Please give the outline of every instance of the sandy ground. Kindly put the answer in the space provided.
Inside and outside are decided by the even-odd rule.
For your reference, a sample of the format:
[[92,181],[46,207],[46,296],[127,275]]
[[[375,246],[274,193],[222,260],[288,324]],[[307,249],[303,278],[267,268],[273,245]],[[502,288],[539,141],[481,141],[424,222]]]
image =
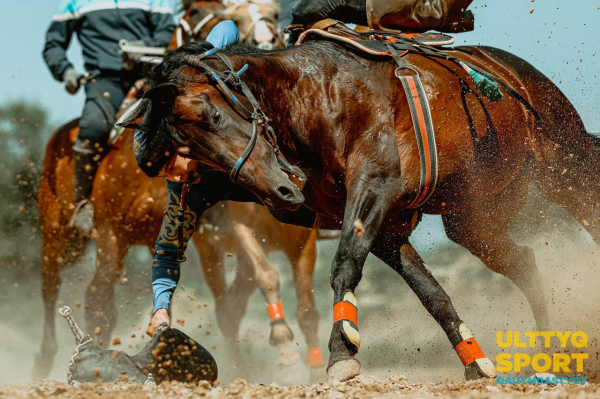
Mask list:
[[321,397],[328,398],[392,398],[396,397],[417,398],[429,396],[455,398],[507,398],[530,397],[553,398],[596,398],[600,396],[600,385],[590,384],[584,387],[578,386],[513,386],[507,387],[499,386],[492,382],[460,382],[445,384],[423,383],[411,384],[402,376],[391,377],[383,380],[370,376],[361,376],[347,382],[338,384],[318,384],[281,387],[274,385],[251,384],[240,378],[225,387],[212,387],[207,383],[193,384],[163,384],[159,388],[128,383],[102,384],[88,384],[75,388],[59,382],[47,380],[22,386],[8,385],[0,387],[0,397],[49,397],[72,398],[120,398],[125,397],[134,399],[149,398],[170,398],[174,397],[187,398],[262,398],[267,397],[288,399]]
[[[463,368],[439,326],[427,313],[400,277],[372,256],[368,258],[357,294],[360,309],[359,320],[362,345],[357,358],[361,361],[363,377],[344,385],[309,385],[308,371],[302,363],[288,368],[276,366],[277,349],[268,345],[269,325],[263,299],[258,292],[253,295],[240,330],[237,352],[224,341],[216,325],[213,302],[194,255],[186,263],[175,303],[175,325],[196,339],[212,352],[219,365],[221,384],[216,388],[173,385],[151,389],[120,384],[71,388],[65,384],[67,363],[76,345],[65,321],[56,315],[58,351],[49,381],[32,383],[30,371],[41,341],[43,308],[39,275],[23,282],[1,281],[0,301],[0,397],[58,395],[66,397],[122,397],[125,389],[128,397],[205,396],[257,397],[269,396],[306,397],[322,394],[328,397],[375,397],[411,394],[416,396],[446,394],[455,397],[494,397],[542,393],[550,397],[600,397],[598,386],[592,384],[586,388],[545,387],[521,386],[510,388],[490,383],[463,383]],[[600,302],[598,248],[579,223],[565,220],[565,212],[545,204],[537,204],[537,208],[517,224],[512,233],[517,241],[534,249],[538,266],[544,276],[552,330],[584,330],[591,337],[587,352],[591,355],[582,374],[598,383]],[[490,271],[477,259],[462,248],[449,242],[440,231],[440,218],[427,218],[411,239],[435,276],[449,294],[459,314],[472,330],[485,352],[492,360],[503,351],[496,344],[496,330],[534,330],[535,326],[532,313],[524,297],[509,280]],[[149,264],[149,254],[141,248],[130,253],[125,275],[129,281],[117,287],[116,302],[120,318],[115,333],[123,342],[116,349],[135,354],[146,342],[143,331],[149,318],[151,297],[145,264]],[[314,288],[320,315],[319,339],[325,358],[332,317],[332,293],[329,284],[329,269],[338,242],[319,242]],[[76,266],[61,273],[62,285],[59,300],[74,308],[76,319],[84,326],[82,309],[85,290],[94,272],[92,247],[86,259]],[[280,270],[284,308],[300,355],[305,358],[306,346],[295,317],[296,299],[292,284],[292,275],[287,261],[280,253],[269,257]],[[231,281],[235,275],[235,260],[229,257],[224,265],[229,271]],[[238,378],[244,378],[250,385],[243,384]],[[531,355],[540,351],[525,349]],[[533,375],[529,368],[523,375]]]

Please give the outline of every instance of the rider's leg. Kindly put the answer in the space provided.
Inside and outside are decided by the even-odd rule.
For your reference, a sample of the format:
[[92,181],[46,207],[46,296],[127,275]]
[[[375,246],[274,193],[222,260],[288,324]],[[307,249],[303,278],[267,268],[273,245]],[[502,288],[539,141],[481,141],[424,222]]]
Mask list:
[[128,85],[118,78],[97,78],[95,82],[88,82],[85,87],[87,96],[82,116],[79,123],[80,127],[77,139],[73,147],[74,167],[74,201],[76,208],[70,224],[84,234],[89,234],[93,226],[93,206],[90,200],[93,186],[93,180],[99,164],[106,150],[108,136],[114,122],[114,117],[128,89]]

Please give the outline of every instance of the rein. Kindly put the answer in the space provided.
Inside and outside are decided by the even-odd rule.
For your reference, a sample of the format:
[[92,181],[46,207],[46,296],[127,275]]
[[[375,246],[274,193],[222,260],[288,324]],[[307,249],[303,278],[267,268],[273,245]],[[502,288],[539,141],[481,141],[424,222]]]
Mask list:
[[[235,108],[243,114],[246,120],[252,123],[252,131],[249,142],[242,154],[236,162],[230,173],[230,177],[233,182],[237,182],[240,171],[252,152],[256,144],[259,133],[259,127],[262,127],[262,132],[271,146],[279,162],[287,164],[281,155],[274,130],[269,124],[270,120],[266,115],[245,82],[241,80],[240,76],[248,70],[248,64],[245,64],[240,70],[236,72],[228,58],[224,54],[218,53],[218,49],[212,49],[200,55],[191,57],[191,62],[192,66],[202,69],[204,75],[214,80],[221,88],[231,101]],[[206,64],[203,59],[213,54],[218,56],[228,68],[226,71],[220,72]],[[235,90],[241,90],[251,105],[252,111],[242,103],[233,92]],[[233,90],[228,86],[233,86]]]

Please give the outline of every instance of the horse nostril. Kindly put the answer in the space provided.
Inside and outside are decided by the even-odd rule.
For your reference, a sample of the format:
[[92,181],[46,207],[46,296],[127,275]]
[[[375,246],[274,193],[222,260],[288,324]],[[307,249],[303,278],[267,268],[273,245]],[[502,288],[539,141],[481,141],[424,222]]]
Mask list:
[[291,190],[287,187],[283,185],[282,185],[277,188],[277,192],[279,193],[281,197],[288,200],[293,198],[293,194]]

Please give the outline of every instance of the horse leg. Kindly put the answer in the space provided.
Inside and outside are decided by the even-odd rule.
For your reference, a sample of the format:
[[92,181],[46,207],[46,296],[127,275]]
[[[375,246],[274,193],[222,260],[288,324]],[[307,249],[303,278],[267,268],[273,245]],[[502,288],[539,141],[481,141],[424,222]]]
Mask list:
[[334,321],[328,346],[330,351],[330,355],[327,371],[330,381],[343,381],[360,374],[360,363],[354,358],[360,346],[360,336],[357,323],[358,317],[357,299],[354,292],[361,279],[364,263],[385,217],[398,194],[395,190],[402,189],[402,182],[399,176],[391,176],[387,173],[364,167],[355,175],[345,177],[352,184],[347,184],[347,198],[342,226],[340,243],[333,260],[330,282],[334,292],[334,303],[333,307]]
[[53,192],[48,184],[48,178],[43,176],[40,186],[39,204],[40,210],[40,226],[43,244],[42,253],[42,296],[44,303],[44,324],[41,350],[35,357],[35,361],[32,370],[32,376],[34,380],[40,380],[47,377],[53,367],[54,357],[57,349],[55,328],[56,302],[60,287],[60,270],[75,262],[82,254],[88,241],[66,229],[66,221],[62,220],[60,206]]
[[306,240],[302,246],[294,245],[290,248],[286,248],[286,254],[291,263],[298,300],[297,317],[298,321],[306,342],[308,353],[308,362],[310,369],[311,377],[311,383],[320,380],[324,371],[323,367],[324,365],[318,339],[319,317],[315,302],[313,291],[313,278],[316,259],[316,242],[317,232],[306,230],[308,235]]
[[[200,234],[194,234],[193,239],[200,256],[206,281],[215,298],[216,304],[215,312],[219,329],[228,340],[235,356],[238,357],[238,336],[241,320],[246,312],[249,299],[256,288],[254,281],[254,273],[252,267],[244,256],[238,256],[238,268],[234,281],[228,290],[223,265],[223,255],[237,240],[229,237],[225,240],[213,241]],[[227,240],[227,244],[222,243]]]
[[295,364],[300,360],[300,356],[295,349],[292,343],[293,338],[293,334],[286,322],[280,297],[279,286],[279,275],[267,258],[267,257],[260,244],[255,237],[254,231],[245,225],[240,223],[234,223],[234,230],[239,238],[243,250],[248,256],[254,271],[254,278],[268,305],[267,308],[271,318],[271,326],[270,343],[277,346],[279,351],[278,358],[278,364],[284,366]]
[[542,275],[536,265],[534,251],[529,247],[516,244],[509,235],[509,226],[512,219],[521,211],[527,200],[528,185],[526,179],[522,178],[513,183],[493,199],[487,202],[454,214],[443,215],[444,225],[448,238],[467,249],[476,256],[493,271],[510,279],[525,295],[532,309],[538,330],[543,331],[549,330],[549,318],[545,295],[545,287]]
[[97,247],[96,273],[86,292],[86,319],[87,329],[99,336],[100,344],[104,343],[108,346],[111,333],[115,326],[117,321],[117,314],[114,301],[114,287],[120,276],[122,271],[124,258],[129,248],[129,244],[122,240],[118,240],[115,232],[109,229],[101,229],[98,232]]
[[40,353],[36,354],[34,365],[32,371],[32,379],[39,380],[46,378],[49,374],[53,366],[55,356],[57,349],[55,323],[55,316],[57,312],[56,303],[61,281],[60,278],[62,246],[64,248],[65,240],[60,240],[60,235],[54,238],[44,233],[43,238],[44,243],[43,246],[42,295],[44,303],[44,324],[42,344]]
[[372,252],[402,276],[409,286],[415,293],[423,305],[443,329],[465,367],[465,379],[492,378],[496,375],[494,366],[491,360],[484,355],[471,332],[464,322],[460,319],[448,295],[435,279],[413,247],[406,241],[398,243],[399,240],[392,240],[393,234],[386,234],[379,237],[374,244]]

